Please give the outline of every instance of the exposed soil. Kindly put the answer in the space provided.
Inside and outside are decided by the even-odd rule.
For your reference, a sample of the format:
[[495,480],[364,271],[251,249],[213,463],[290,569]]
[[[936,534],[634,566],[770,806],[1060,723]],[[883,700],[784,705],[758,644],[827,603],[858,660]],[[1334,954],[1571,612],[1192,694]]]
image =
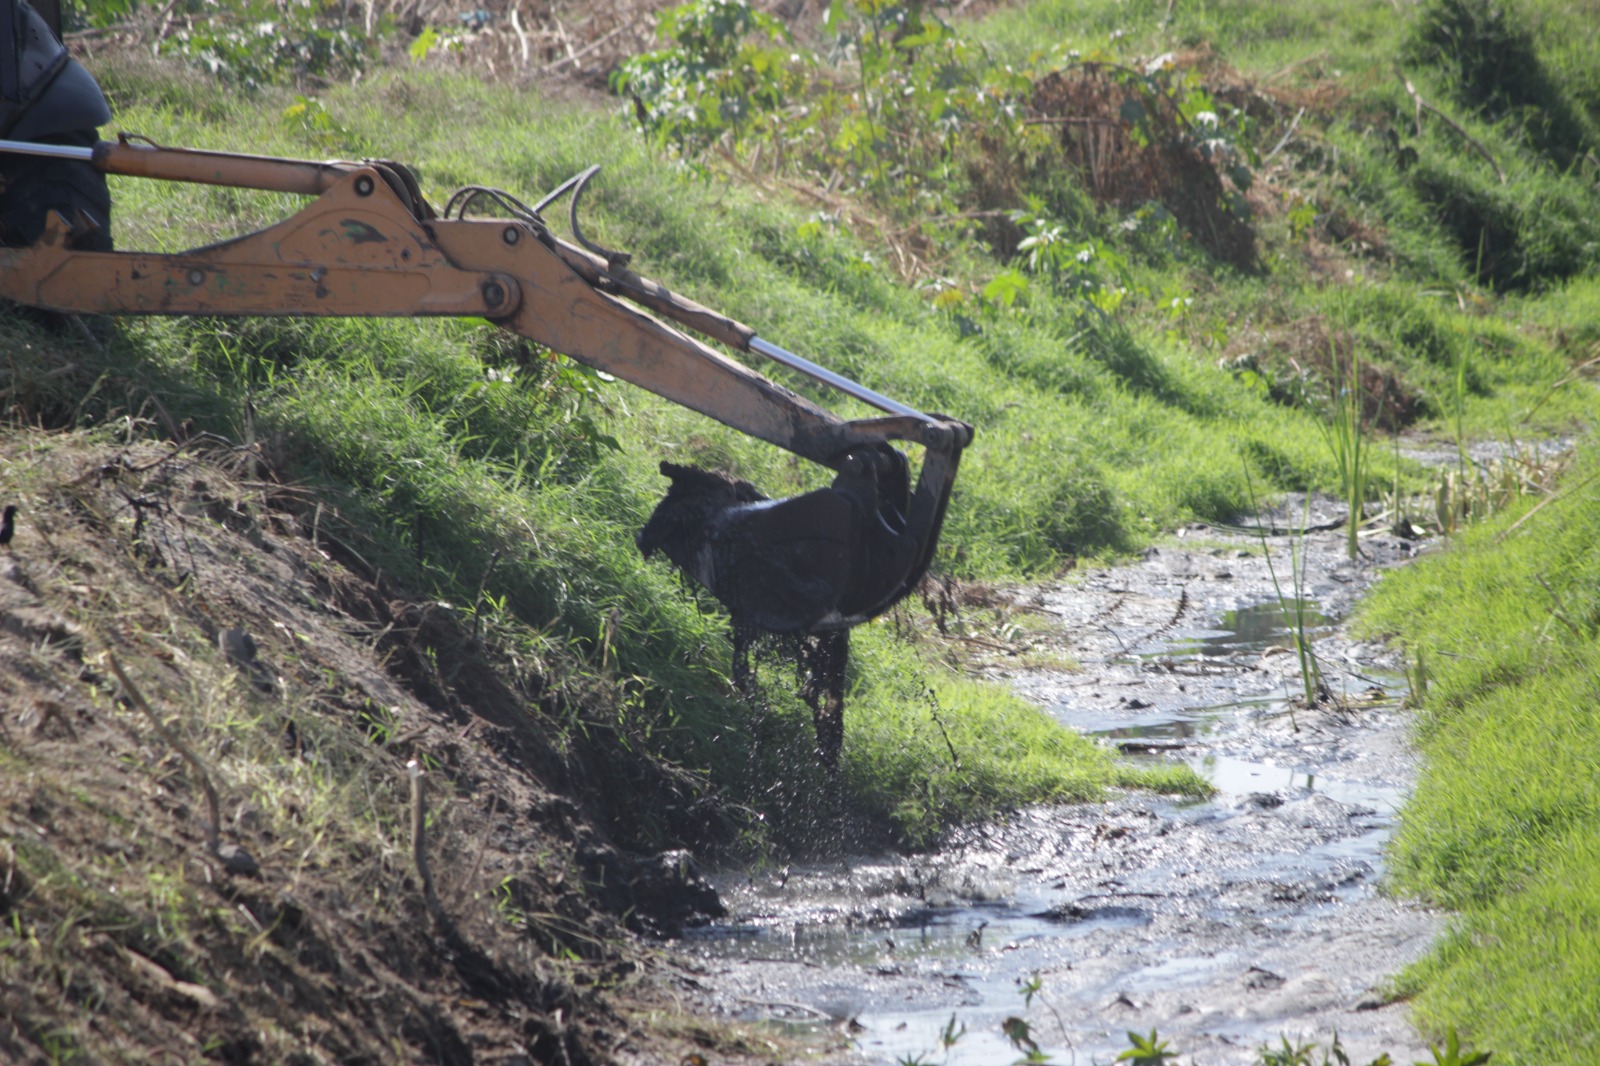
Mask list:
[[[838,1060],[892,1062],[922,1054],[943,1062],[938,1036],[949,1018],[967,1029],[947,1061],[974,1064],[1011,1061],[1019,1051],[1003,1034],[1004,1020],[1019,1016],[1055,1061],[1107,1061],[1126,1046],[1124,1031],[1154,1027],[1177,1048],[1206,1064],[1253,1063],[1257,1047],[1282,1035],[1326,1042],[1335,1032],[1359,1062],[1389,1051],[1402,1061],[1424,1049],[1384,990],[1386,980],[1425,949],[1439,928],[1438,916],[1383,895],[1383,846],[1412,778],[1398,665],[1383,647],[1353,643],[1335,624],[1378,571],[1409,556],[1416,546],[1385,533],[1365,537],[1359,563],[1344,559],[1342,529],[1311,533],[1300,545],[1307,571],[1300,592],[1331,701],[1296,707],[1301,675],[1257,536],[1193,527],[1133,565],[1088,573],[1067,585],[1015,592],[1016,605],[1052,626],[1054,647],[1082,662],[1082,670],[1015,668],[1002,656],[984,666],[1075,728],[1104,738],[1135,758],[1184,759],[1216,783],[1216,798],[1198,804],[1129,796],[1105,805],[1044,808],[952,835],[935,853],[915,860],[867,855],[818,867],[729,871],[713,878],[732,913],[683,944],[693,976],[728,1017],[773,1019],[847,1034],[857,1049]],[[1268,516],[1281,530],[1268,537],[1280,582],[1293,595],[1289,555],[1299,514]],[[1042,991],[1026,1007],[1021,986],[1037,974]],[[1338,514],[1330,502],[1311,515],[1313,527]]]
[[[581,803],[582,766],[543,735],[522,678],[504,672],[446,605],[419,601],[372,574],[332,532],[335,516],[261,476],[257,452],[216,442],[118,445],[94,435],[8,430],[0,439],[0,500],[20,504],[14,539],[0,553],[0,981],[0,1057],[9,1062],[97,1061],[608,1063],[674,1061],[698,1047],[715,1046],[720,1061],[742,1061],[755,1045],[680,1016],[650,977],[651,958],[626,931],[663,934],[720,909],[684,855],[630,856],[611,846]],[[414,758],[428,766],[422,811],[433,898],[413,854],[406,766]],[[660,1008],[648,1028],[632,1019]]]

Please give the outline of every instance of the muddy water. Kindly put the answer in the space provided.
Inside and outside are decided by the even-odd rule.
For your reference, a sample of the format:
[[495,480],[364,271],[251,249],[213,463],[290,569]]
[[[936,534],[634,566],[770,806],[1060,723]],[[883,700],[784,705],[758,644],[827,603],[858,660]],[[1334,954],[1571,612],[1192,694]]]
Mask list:
[[[909,1058],[975,1066],[1016,1060],[1002,1023],[1016,1016],[1055,1062],[1106,1062],[1127,1045],[1124,1030],[1155,1028],[1190,1060],[1210,1064],[1255,1062],[1254,1049],[1285,1034],[1324,1041],[1335,1031],[1360,1062],[1390,1050],[1399,1061],[1423,1052],[1399,1005],[1385,1005],[1373,990],[1425,949],[1439,928],[1439,917],[1383,895],[1383,849],[1414,773],[1398,703],[1404,684],[1383,649],[1352,643],[1337,623],[1380,568],[1405,559],[1413,545],[1389,536],[1366,537],[1362,561],[1345,560],[1341,532],[1314,533],[1300,541],[1307,572],[1299,593],[1327,685],[1349,705],[1343,710],[1296,710],[1300,672],[1258,536],[1195,527],[1132,566],[1086,573],[1071,583],[1019,593],[1018,603],[1082,669],[1072,672],[1012,669],[1004,656],[984,667],[1072,727],[1120,748],[1129,759],[1186,760],[1216,785],[1216,797],[1199,803],[1128,794],[1107,804],[1038,808],[955,835],[928,857],[860,856],[831,865],[728,872],[715,879],[731,915],[681,945],[720,1010],[741,1017],[842,1029],[854,1042],[848,1060],[891,1064]],[[1267,539],[1283,591],[1292,593],[1289,536]],[[966,1033],[947,1050],[938,1039],[948,1023]]]

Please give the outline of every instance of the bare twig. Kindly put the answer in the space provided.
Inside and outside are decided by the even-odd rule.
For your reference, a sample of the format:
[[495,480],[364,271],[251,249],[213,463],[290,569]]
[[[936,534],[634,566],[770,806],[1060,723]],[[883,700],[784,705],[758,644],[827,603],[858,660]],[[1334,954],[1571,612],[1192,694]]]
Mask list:
[[778,1000],[763,1000],[740,996],[737,1000],[748,1005],[759,1007],[765,1007],[789,1010],[825,1019],[830,1019],[830,1015],[819,1009],[802,1003]]
[[471,885],[476,883],[476,879],[481,868],[483,858],[493,832],[493,820],[497,810],[498,800],[498,795],[491,795],[487,818],[488,826],[478,848],[466,884]]
[[513,4],[510,14],[510,23],[519,41],[521,58],[521,65],[526,66],[530,58],[530,52],[527,32],[522,27],[519,16],[519,5]]
[[1077,116],[1061,116],[1057,117],[1041,117],[1025,119],[1023,124],[1031,126],[1047,125],[1116,126],[1120,124],[1117,120],[1096,116],[1081,117]]
[[1585,637],[1579,626],[1568,617],[1562,601],[1542,575],[1534,575],[1537,581],[1550,597],[1553,604],[1551,613],[1553,618],[1562,622],[1574,636],[1581,640]]
[[930,716],[939,730],[946,744],[952,763],[953,769],[959,773],[962,769],[962,764],[945,727],[939,715],[940,707],[936,694],[930,686],[924,685],[924,694],[929,704]]
[[1600,363],[1600,354],[1573,367],[1566,375],[1550,386],[1540,398],[1522,415],[1522,420],[1526,421],[1546,403],[1557,389],[1588,376],[1588,372]]
[[202,762],[189,746],[168,729],[123,669],[114,652],[107,651],[107,661],[128,699],[147,716],[162,739],[186,760],[200,781],[206,800],[209,819],[204,825],[208,851],[217,852],[220,846],[220,804],[209,773]]
[[982,638],[967,635],[953,634],[953,639],[987,649],[996,651],[1009,653],[1015,650],[1011,646]]
[[1496,543],[1502,542],[1547,505],[1558,500],[1563,500],[1591,483],[1597,475],[1591,475],[1583,480],[1566,492],[1549,495],[1544,498],[1496,537]]
[[1424,100],[1420,95],[1409,78],[1398,72],[1406,90],[1416,105],[1415,125],[1419,137],[1421,132],[1421,113],[1424,109],[1439,118],[1463,139],[1489,163],[1496,173],[1501,183],[1505,184],[1508,180],[1505,173],[1488,149],[1440,109]]
[[1305,113],[1305,108],[1301,107],[1292,121],[1288,129],[1283,136],[1266,156],[1262,158],[1262,166],[1266,164],[1284,148],[1294,134],[1299,122]]
[[573,63],[597,49],[625,31],[636,28],[642,21],[637,19],[622,24],[580,49],[572,50],[571,43],[564,30],[561,31],[561,37],[568,51],[567,55],[544,65],[537,73],[543,74],[550,73],[568,63]]
[[1262,81],[1263,86],[1274,81],[1305,65],[1315,63],[1327,58],[1328,54],[1326,51],[1320,51],[1315,54],[1298,59],[1267,75]]
[[415,867],[422,884],[425,901],[430,914],[437,918],[442,914],[442,908],[437,896],[427,858],[425,837],[426,815],[426,806],[423,780],[424,772],[417,760],[412,759],[405,765],[410,784],[411,829],[412,835],[412,855]]
[[474,600],[474,612],[472,632],[472,640],[477,640],[479,636],[482,611],[484,590],[495,567],[501,556],[501,549],[495,549],[492,553],[480,580]]

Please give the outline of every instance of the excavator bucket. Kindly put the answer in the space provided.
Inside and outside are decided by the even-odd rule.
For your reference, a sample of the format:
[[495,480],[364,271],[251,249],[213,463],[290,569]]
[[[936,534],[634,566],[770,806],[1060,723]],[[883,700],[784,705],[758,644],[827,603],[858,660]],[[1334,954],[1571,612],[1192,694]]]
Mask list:
[[782,500],[768,499],[747,482],[722,473],[663,462],[660,471],[672,481],[667,494],[636,538],[646,558],[659,551],[713,593],[729,611],[734,637],[734,680],[742,689],[750,685],[749,648],[755,635],[765,631],[794,639],[807,678],[801,694],[813,711],[817,756],[825,767],[836,770],[842,749],[844,692],[850,627],[887,610],[917,586],[930,565],[965,439],[947,449],[928,449],[915,493],[909,492],[907,459],[888,445],[852,450],[841,461],[831,486]]
[[748,483],[722,474],[662,462],[661,470],[673,483],[636,540],[647,558],[659,551],[710,591],[725,605],[735,624],[782,635],[808,635],[849,628],[884,612],[917,585],[928,568],[955,470],[956,456],[929,456],[915,496],[909,490],[907,458],[894,448],[883,446],[846,452],[831,486],[782,500],[769,500]]

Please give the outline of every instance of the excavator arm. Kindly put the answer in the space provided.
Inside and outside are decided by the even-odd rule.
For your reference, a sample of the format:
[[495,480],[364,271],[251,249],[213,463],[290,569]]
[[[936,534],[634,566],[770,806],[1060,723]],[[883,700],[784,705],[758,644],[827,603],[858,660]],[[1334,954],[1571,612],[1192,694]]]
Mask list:
[[[496,190],[463,189],[440,215],[423,197],[409,169],[391,162],[318,162],[170,148],[127,137],[82,148],[0,140],[0,151],[83,161],[102,173],[296,193],[314,198],[294,215],[255,233],[173,254],[92,250],[96,219],[51,212],[38,239],[25,246],[0,248],[0,296],[53,311],[117,315],[476,316],[838,472],[832,488],[773,502],[740,481],[699,478],[663,463],[674,486],[639,538],[645,554],[661,550],[720,597],[740,625],[800,635],[842,631],[887,609],[915,588],[931,563],[962,452],[973,436],[965,422],[918,412],[768,343],[749,328],[630,272],[626,257],[588,244],[577,229],[576,204],[591,170],[572,182],[574,245],[551,234],[539,212]],[[847,421],[665,322],[662,316],[741,351],[767,355],[885,411],[882,417]],[[467,206],[484,195],[500,203],[511,217],[467,218]],[[914,491],[898,441],[920,445],[925,455]]]

